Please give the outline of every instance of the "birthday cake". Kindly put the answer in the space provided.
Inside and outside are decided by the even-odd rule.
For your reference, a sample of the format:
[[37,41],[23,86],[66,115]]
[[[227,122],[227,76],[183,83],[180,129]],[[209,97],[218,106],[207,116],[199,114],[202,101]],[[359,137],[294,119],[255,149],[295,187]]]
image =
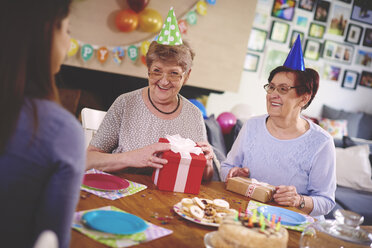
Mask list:
[[[266,219],[258,221],[257,220],[253,221],[247,217],[238,217],[227,216],[221,223],[217,232],[211,239],[211,243],[214,248],[223,248],[228,247],[243,248],[261,248],[270,247],[283,248],[287,247],[288,237],[288,233],[286,229],[282,227],[277,223],[271,223]],[[264,226],[262,222],[265,222]]]

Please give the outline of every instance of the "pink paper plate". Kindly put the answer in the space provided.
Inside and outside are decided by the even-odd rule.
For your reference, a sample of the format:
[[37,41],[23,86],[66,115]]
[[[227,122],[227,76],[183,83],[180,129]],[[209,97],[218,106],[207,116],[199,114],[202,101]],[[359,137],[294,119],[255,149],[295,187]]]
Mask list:
[[123,190],[129,187],[129,185],[130,185],[128,181],[112,175],[106,174],[85,174],[84,177],[83,181],[83,185],[92,188],[100,190],[111,191],[119,190]]

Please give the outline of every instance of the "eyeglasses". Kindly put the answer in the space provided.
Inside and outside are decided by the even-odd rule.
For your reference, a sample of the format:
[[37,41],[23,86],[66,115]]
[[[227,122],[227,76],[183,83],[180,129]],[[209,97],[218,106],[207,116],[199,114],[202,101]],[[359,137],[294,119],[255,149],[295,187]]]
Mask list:
[[263,87],[268,94],[269,94],[273,93],[275,89],[277,90],[279,94],[284,95],[288,93],[289,91],[290,90],[294,88],[300,88],[300,86],[288,86],[285,84],[281,84],[277,86],[271,83],[267,83],[269,84],[265,84]]
[[164,73],[166,76],[166,80],[170,81],[171,82],[176,83],[180,82],[185,72],[181,73],[175,72],[166,73],[158,71],[150,71],[149,70],[148,75],[151,80],[160,80],[164,77]]

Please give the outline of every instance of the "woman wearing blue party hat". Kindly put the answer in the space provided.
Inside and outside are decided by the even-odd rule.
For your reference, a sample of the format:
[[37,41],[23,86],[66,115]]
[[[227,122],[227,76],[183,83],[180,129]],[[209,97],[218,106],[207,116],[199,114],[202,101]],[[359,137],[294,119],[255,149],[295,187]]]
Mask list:
[[274,201],[281,205],[296,207],[307,213],[318,218],[324,218],[323,216],[330,212],[335,205],[335,191],[336,187],[335,166],[335,150],[332,137],[324,130],[317,125],[301,116],[301,111],[309,106],[317,92],[319,84],[319,75],[315,70],[305,67],[302,52],[300,39],[299,35],[283,66],[278,67],[271,71],[267,83],[263,86],[267,93],[266,100],[268,114],[252,118],[247,121],[241,131],[226,159],[221,165],[221,177],[225,180],[231,177],[240,176],[247,176],[276,186],[276,191],[274,195]]
[[206,131],[202,114],[198,108],[178,93],[188,80],[191,70],[194,53],[188,44],[182,40],[173,8],[171,7],[156,41],[152,42],[146,55],[146,62],[148,70],[148,86],[119,96],[111,106],[96,134],[93,138],[87,150],[87,169],[94,168],[106,171],[118,171],[124,169],[128,172],[143,173],[152,173],[153,168],[161,168],[168,161],[157,156],[160,153],[170,149],[170,144],[158,143],[158,139],[170,135],[180,134],[183,138],[188,138],[196,142],[202,149],[208,162],[203,175],[204,180],[210,180],[213,175],[213,161],[214,153],[207,141]]

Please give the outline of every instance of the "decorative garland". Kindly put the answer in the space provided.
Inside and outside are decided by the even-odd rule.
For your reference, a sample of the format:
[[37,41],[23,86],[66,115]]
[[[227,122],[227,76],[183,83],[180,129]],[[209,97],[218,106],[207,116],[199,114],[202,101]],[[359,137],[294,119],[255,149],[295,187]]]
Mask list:
[[[109,47],[111,46],[100,46],[86,43],[82,41],[71,38],[70,42],[71,42],[70,48],[68,52],[68,57],[72,57],[78,54],[79,49],[80,51],[80,55],[84,62],[90,61],[96,52],[98,61],[102,64],[106,62],[109,56],[109,53],[112,53],[114,62],[120,65],[124,59],[126,53],[130,60],[134,62],[138,59],[140,54],[142,64],[146,65],[145,60],[145,56],[148,50],[150,43],[157,38],[156,34],[152,39],[148,40],[144,40],[131,45],[123,46]],[[216,0],[200,0],[183,16],[178,20],[178,25],[181,33],[186,34],[189,27],[197,24],[198,14],[204,17],[207,13],[207,3],[210,5],[216,5]]]

